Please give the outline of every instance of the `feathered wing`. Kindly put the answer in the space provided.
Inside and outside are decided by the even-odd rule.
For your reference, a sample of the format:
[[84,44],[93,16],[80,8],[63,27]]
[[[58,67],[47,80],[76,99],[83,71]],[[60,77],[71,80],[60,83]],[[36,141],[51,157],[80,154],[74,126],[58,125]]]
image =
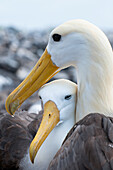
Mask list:
[[10,170],[15,169],[15,170],[19,168],[19,165],[21,160],[25,155],[26,154],[31,142],[33,138],[36,133],[42,118],[42,114],[36,115],[38,114],[27,114],[29,113],[24,111],[24,113],[22,112],[17,112],[17,114],[15,114],[15,117],[11,117],[8,113],[4,112],[5,113],[1,112],[0,115],[0,169],[3,170]]
[[112,170],[113,168],[113,118],[107,117],[103,115],[99,114],[89,114],[84,118],[77,123],[76,124],[70,131],[67,136],[62,146],[55,156],[53,160],[51,162],[48,168],[48,170],[97,170],[95,169],[102,170]]

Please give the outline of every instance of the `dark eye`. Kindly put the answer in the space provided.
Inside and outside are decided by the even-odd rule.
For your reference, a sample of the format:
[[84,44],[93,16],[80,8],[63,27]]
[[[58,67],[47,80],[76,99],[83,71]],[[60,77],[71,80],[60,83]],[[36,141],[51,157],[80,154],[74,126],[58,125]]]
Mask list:
[[42,99],[40,95],[39,98],[40,99]]
[[67,100],[71,99],[72,95],[66,95],[65,98],[65,100]]
[[61,37],[61,35],[57,34],[53,34],[52,39],[53,37],[53,40],[57,42],[60,41]]

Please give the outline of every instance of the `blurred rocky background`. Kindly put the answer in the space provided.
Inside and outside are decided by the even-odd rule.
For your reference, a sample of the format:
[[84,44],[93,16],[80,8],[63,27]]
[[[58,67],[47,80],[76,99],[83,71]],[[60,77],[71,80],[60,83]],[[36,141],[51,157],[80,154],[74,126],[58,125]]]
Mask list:
[[[48,41],[48,37],[51,30],[45,31],[37,31],[27,32],[18,30],[12,27],[9,27],[5,28],[0,28],[0,111],[5,109],[5,101],[10,92],[13,91],[30,72],[33,67],[36,63],[42,54],[46,46]],[[38,98],[37,92],[30,97],[30,98],[25,101],[21,107],[22,110],[27,110],[30,112],[35,112],[39,110],[40,110],[40,102]],[[61,71],[61,72],[54,76],[51,80],[62,78],[68,79],[73,81],[76,82],[76,80],[75,71],[73,67],[71,67]],[[105,32],[113,48],[113,31],[108,31],[106,32]]]

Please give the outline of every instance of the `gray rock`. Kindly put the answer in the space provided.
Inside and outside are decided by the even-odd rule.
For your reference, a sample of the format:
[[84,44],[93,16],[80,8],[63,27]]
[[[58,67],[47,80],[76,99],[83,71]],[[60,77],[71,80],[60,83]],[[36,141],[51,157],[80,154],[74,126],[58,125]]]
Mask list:
[[32,60],[33,61],[35,57],[35,56],[31,51],[24,48],[19,48],[17,51],[16,55],[18,56],[16,57],[20,57],[20,60],[26,58],[28,60]]
[[12,84],[12,82],[13,82],[11,78],[7,77],[2,76],[4,75],[0,75],[0,92],[2,90],[4,86],[8,86]]
[[17,79],[18,77],[20,81],[21,80],[25,79],[25,77],[29,74],[30,70],[29,69],[24,67],[20,67],[16,73]]
[[17,71],[20,66],[20,63],[12,58],[8,56],[3,56],[5,57],[0,58],[0,68],[14,73]]

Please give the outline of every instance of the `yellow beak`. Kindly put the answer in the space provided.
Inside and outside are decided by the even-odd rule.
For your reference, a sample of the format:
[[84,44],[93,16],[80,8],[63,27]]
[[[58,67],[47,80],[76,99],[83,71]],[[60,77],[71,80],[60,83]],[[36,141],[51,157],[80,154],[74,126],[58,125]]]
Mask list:
[[35,66],[32,70],[31,72],[19,86],[9,95],[6,101],[6,108],[7,112],[13,115],[17,109],[18,108],[20,107],[22,103],[36,91],[51,78],[58,72],[61,71],[58,69],[60,68],[53,64],[53,63],[51,59],[51,55],[48,54],[47,50],[45,50],[42,56],[39,60]]
[[34,160],[37,153],[39,149],[49,134],[57,124],[59,122],[60,118],[59,110],[58,109],[56,105],[53,101],[47,101],[49,102],[45,103],[44,108],[44,112],[42,121],[38,131],[30,146],[30,150],[29,150],[31,162],[34,163]]

